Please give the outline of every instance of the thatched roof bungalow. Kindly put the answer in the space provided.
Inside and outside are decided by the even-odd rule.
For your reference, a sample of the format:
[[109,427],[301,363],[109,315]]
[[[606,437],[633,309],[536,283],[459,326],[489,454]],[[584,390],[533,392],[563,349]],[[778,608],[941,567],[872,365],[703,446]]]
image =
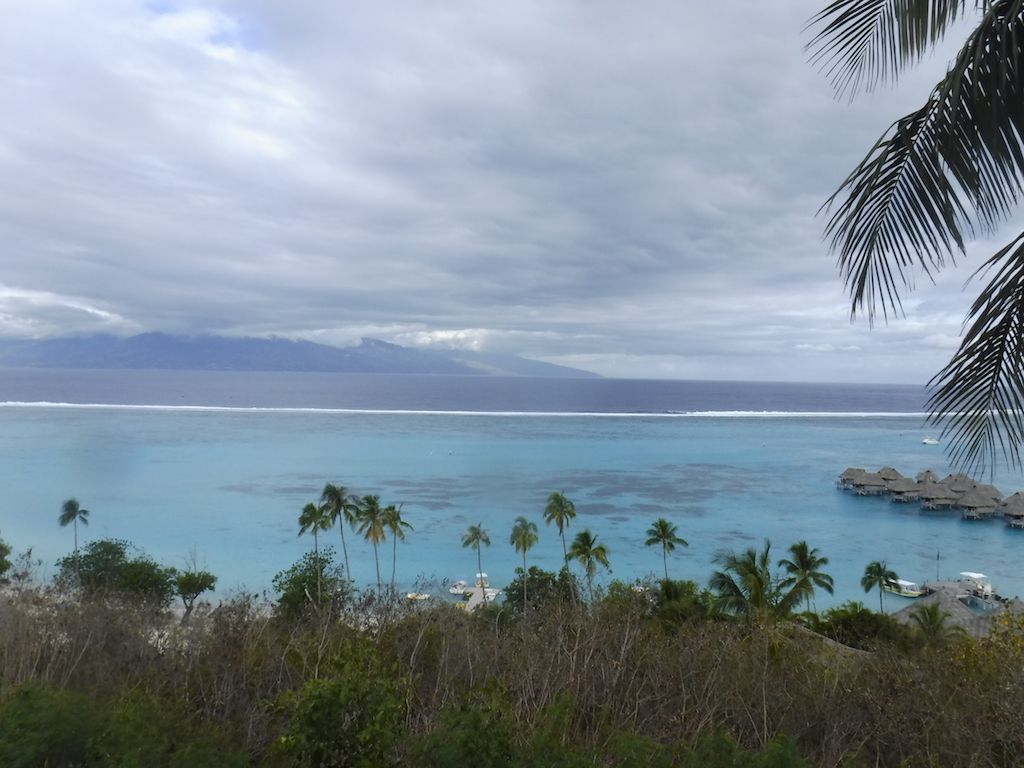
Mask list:
[[962,472],[949,475],[939,482],[948,487],[958,494],[963,494],[973,489],[978,485],[977,481]]
[[854,487],[854,481],[866,473],[866,469],[850,467],[841,473],[836,482],[837,487],[848,491]]
[[891,493],[892,501],[903,503],[919,500],[919,496],[921,489],[921,484],[909,478],[905,477],[892,481],[887,484],[887,490]]
[[904,476],[892,467],[884,467],[879,470],[878,474],[889,483],[896,480],[905,479]]
[[1009,526],[1015,528],[1024,528],[1024,493],[1018,492],[1006,499],[1000,507],[1000,509]]
[[934,603],[938,604],[939,608],[950,615],[943,622],[947,625],[958,625],[966,629],[969,634],[977,638],[986,636],[990,631],[992,618],[1008,610],[1019,612],[1021,607],[1020,602],[1016,600],[998,604],[994,609],[982,615],[978,615],[959,599],[959,588],[954,584],[945,583],[926,585],[936,590],[930,594],[914,601],[912,605],[892,614],[893,618],[905,624],[913,623],[912,615],[918,607]]
[[943,483],[928,483],[922,484],[919,496],[923,509],[933,509],[950,508],[956,505],[959,497],[955,492]]
[[864,496],[879,495],[886,493],[886,481],[877,473],[872,473],[866,472],[853,481],[853,490],[855,494]]
[[974,491],[985,495],[992,499],[998,504],[1002,502],[1003,498],[1003,494],[994,485],[988,484],[979,484],[975,486]]
[[981,519],[984,517],[994,515],[997,504],[990,496],[975,489],[964,494],[959,500],[957,505],[963,510],[963,517],[966,519]]
[[929,469],[917,474],[915,479],[920,483],[937,483],[940,479],[936,473]]

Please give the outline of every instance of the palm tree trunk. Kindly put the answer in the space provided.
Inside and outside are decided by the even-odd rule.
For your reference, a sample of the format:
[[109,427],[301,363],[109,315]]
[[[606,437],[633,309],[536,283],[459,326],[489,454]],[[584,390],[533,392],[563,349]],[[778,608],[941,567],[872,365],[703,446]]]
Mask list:
[[665,581],[667,582],[669,579],[667,567],[667,550],[663,550],[663,557],[665,572]]
[[486,583],[483,575],[482,564],[482,553],[479,544],[477,548],[478,556],[478,580],[480,584],[480,589],[482,590],[483,600],[483,604],[487,606],[487,600],[486,587],[482,585]]
[[524,548],[523,557],[523,606],[525,610],[527,600],[527,574],[526,555],[526,551]]
[[397,535],[393,535],[393,565],[391,583],[391,589],[393,593],[395,589],[396,572],[397,560]]
[[344,529],[345,521],[343,515],[339,520],[339,529],[343,546],[343,551],[345,563],[345,571],[346,579],[350,582],[352,582],[351,572],[349,564],[346,541],[344,533]]
[[322,600],[322,564],[319,557],[318,542],[318,532],[316,526],[313,527],[315,556],[317,571],[317,599],[318,607]]
[[377,581],[377,590],[379,595],[381,589],[381,580],[379,566],[378,546],[376,541],[374,541],[373,544],[375,556],[375,560]]
[[79,588],[81,587],[78,540],[77,537],[77,519],[73,520],[74,526],[75,554],[75,561],[76,583]]

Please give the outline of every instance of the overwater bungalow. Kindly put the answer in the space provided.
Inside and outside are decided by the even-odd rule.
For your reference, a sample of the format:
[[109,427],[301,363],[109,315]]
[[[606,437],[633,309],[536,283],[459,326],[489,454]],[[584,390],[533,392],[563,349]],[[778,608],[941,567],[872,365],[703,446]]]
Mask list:
[[891,500],[900,503],[908,503],[914,501],[918,501],[921,489],[921,484],[909,478],[904,477],[887,483],[887,489],[891,495]]
[[862,475],[866,474],[866,470],[859,468],[855,468],[851,467],[842,472],[836,482],[837,488],[845,490],[852,490],[854,486],[854,481]]
[[957,505],[962,511],[964,519],[975,520],[980,520],[984,518],[993,516],[996,512],[997,502],[988,495],[975,489],[968,492],[959,498]]
[[955,492],[943,483],[926,483],[921,486],[919,497],[923,508],[931,510],[947,508],[951,508],[955,506],[959,498]]
[[877,473],[872,473],[866,472],[853,481],[853,492],[858,495],[864,496],[883,495],[886,491],[886,481]]
[[904,476],[892,467],[884,467],[879,470],[878,474],[885,480],[888,482],[892,482],[897,480],[906,479]]
[[938,483],[940,479],[936,473],[929,469],[917,474],[915,479],[920,483]]
[[1015,528],[1024,529],[1024,508],[1019,507],[1012,510],[1003,509],[1003,514],[1009,528]]
[[1003,494],[994,486],[990,484],[979,484],[975,486],[974,491],[985,495],[994,500],[997,505],[1003,501]]
[[1024,494],[1017,492],[1005,500],[1000,507],[1002,513],[1007,522],[1007,525],[1012,528],[1024,528]]
[[958,494],[964,494],[973,489],[978,485],[977,481],[965,474],[961,473],[955,473],[943,478],[940,482]]

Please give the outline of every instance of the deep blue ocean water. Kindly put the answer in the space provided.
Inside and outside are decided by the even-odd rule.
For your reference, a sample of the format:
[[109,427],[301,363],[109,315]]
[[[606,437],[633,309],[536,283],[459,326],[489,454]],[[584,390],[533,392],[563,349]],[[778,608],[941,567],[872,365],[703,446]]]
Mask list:
[[[493,543],[482,555],[493,586],[508,585],[520,560],[507,540],[514,519],[521,514],[538,523],[541,537],[528,562],[553,571],[560,566],[561,542],[541,518],[548,494],[559,489],[576,502],[578,514],[567,533],[589,528],[611,549],[612,578],[632,579],[662,572],[661,550],[644,546],[645,531],[657,517],[669,518],[689,544],[669,557],[670,575],[706,583],[716,550],[758,547],[770,537],[777,560],[790,543],[805,539],[829,558],[837,595],[818,595],[818,608],[852,599],[877,602],[858,585],[866,563],[884,559],[901,577],[919,581],[969,570],[986,572],[1002,595],[1024,594],[1024,532],[1008,530],[1000,519],[970,524],[953,512],[933,513],[879,499],[854,498],[834,488],[834,479],[849,465],[874,470],[889,464],[909,476],[929,467],[941,475],[951,472],[940,447],[924,446],[924,388],[895,386],[273,373],[0,370],[0,535],[19,552],[31,547],[52,574],[54,562],[73,548],[72,532],[56,525],[62,501],[74,495],[92,514],[81,540],[112,536],[130,541],[164,564],[182,566],[191,554],[220,577],[219,592],[269,590],[272,576],[313,546],[310,536],[297,537],[299,512],[329,482],[342,483],[358,494],[379,493],[384,503],[398,503],[413,529],[396,549],[399,587],[437,592],[439,584],[476,573],[476,554],[460,546],[467,525],[483,523]],[[368,585],[375,579],[372,547],[348,536],[355,581]],[[1024,488],[1024,477],[1001,473],[995,483],[1007,495]],[[391,542],[380,551],[382,574],[391,577]],[[340,550],[335,529],[320,540]]]

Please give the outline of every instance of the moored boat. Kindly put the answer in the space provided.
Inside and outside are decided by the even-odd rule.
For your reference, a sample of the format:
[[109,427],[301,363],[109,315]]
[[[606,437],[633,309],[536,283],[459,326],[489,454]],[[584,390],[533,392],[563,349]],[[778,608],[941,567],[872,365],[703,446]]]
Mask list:
[[967,588],[969,594],[975,597],[986,599],[991,597],[995,590],[985,574],[974,572],[961,572],[959,582]]
[[904,597],[913,598],[921,597],[925,593],[918,584],[902,579],[896,579],[894,583],[890,585],[884,585],[883,588],[887,591]]

